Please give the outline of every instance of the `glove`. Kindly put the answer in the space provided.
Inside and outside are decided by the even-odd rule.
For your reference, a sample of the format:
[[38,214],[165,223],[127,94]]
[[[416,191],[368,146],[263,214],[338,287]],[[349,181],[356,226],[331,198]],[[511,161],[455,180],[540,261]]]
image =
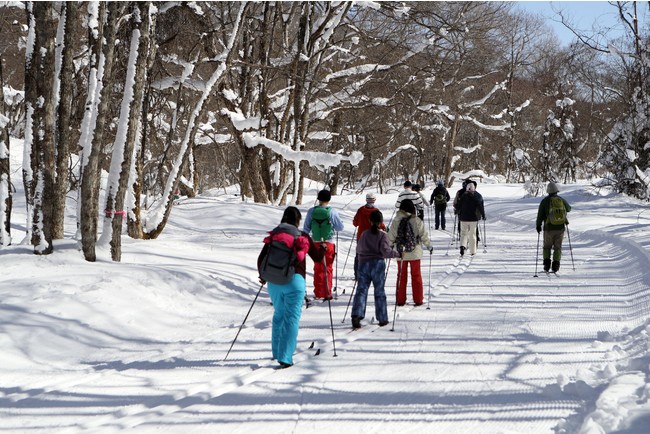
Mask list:
[[537,233],[540,233],[542,229],[541,226],[537,226],[536,229]]
[[327,251],[327,245],[325,243],[321,243],[320,246],[320,250],[324,253],[328,252]]
[[262,276],[258,276],[258,280],[262,286],[263,285],[267,282],[262,278],[260,277]]
[[431,256],[433,253],[433,247],[429,247],[428,249],[430,253]]

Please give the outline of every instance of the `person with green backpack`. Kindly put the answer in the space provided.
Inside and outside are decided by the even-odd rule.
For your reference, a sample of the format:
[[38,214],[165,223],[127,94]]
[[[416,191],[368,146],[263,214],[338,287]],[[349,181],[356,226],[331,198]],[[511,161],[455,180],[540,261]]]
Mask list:
[[439,180],[436,187],[433,192],[431,196],[430,203],[434,205],[435,215],[435,230],[437,230],[441,227],[445,231],[446,225],[446,216],[445,216],[447,205],[451,198],[447,189],[446,189],[442,180]]
[[[543,240],[543,264],[545,273],[551,271],[555,273],[559,270],[562,253],[562,244],[566,225],[568,224],[567,213],[571,211],[571,207],[567,201],[558,195],[559,189],[555,182],[549,182],[547,186],[547,195],[541,202],[538,209],[536,224],[536,229],[539,234],[542,230],[542,222],[544,231]],[[552,255],[552,263],[551,260],[551,250],[553,250]]]
[[306,216],[303,229],[307,233],[311,233],[313,239],[318,246],[324,251],[325,257],[323,261],[314,262],[314,295],[316,299],[332,300],[333,266],[336,255],[336,245],[332,242],[336,231],[337,233],[344,229],[343,223],[337,211],[329,206],[331,195],[330,191],[326,190],[322,190],[317,194],[318,205],[309,209]]

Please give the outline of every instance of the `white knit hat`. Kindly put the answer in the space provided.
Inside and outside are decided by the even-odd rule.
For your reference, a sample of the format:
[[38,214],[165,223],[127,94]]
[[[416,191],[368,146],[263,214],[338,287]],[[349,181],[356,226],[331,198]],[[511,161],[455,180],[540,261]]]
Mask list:
[[366,198],[366,202],[369,203],[374,203],[376,200],[376,196],[374,193],[370,192],[371,193],[367,193]]

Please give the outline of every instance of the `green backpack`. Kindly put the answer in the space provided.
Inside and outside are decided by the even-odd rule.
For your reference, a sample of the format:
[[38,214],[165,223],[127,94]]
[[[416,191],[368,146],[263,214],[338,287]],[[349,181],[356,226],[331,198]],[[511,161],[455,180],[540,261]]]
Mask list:
[[330,218],[330,207],[321,207],[319,206],[314,208],[312,215],[311,229],[312,233],[312,238],[317,242],[325,241],[331,238],[333,231],[332,224]]
[[437,205],[443,205],[447,203],[447,201],[445,195],[442,193],[440,193],[434,196],[434,203]]
[[550,203],[549,212],[548,216],[547,223],[554,225],[564,225],[567,221],[567,214],[563,199],[559,196],[555,196],[550,198]]

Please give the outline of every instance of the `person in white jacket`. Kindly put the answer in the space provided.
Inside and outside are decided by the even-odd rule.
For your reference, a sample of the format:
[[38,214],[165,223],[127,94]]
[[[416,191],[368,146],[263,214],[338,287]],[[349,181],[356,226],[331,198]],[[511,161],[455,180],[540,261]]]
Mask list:
[[390,226],[388,235],[391,246],[395,246],[399,249],[398,230],[400,223],[403,219],[407,219],[417,240],[413,249],[409,251],[400,252],[403,256],[398,261],[397,304],[399,306],[406,304],[406,288],[408,281],[408,271],[409,265],[411,270],[411,282],[413,301],[416,306],[422,305],[424,301],[423,285],[420,264],[423,252],[423,245],[432,255],[433,249],[430,242],[429,236],[423,221],[417,218],[415,204],[409,199],[404,199],[401,203],[400,208]]

